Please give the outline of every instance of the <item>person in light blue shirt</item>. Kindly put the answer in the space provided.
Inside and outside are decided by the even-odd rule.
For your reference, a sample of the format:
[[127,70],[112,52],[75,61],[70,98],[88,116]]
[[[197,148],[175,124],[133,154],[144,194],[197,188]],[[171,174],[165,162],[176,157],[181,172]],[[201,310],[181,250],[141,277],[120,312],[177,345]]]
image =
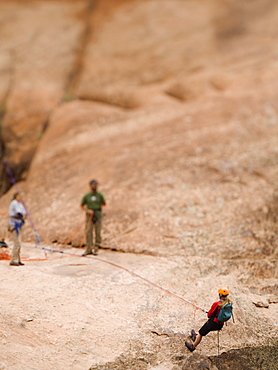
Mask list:
[[10,204],[9,209],[9,220],[8,229],[11,233],[14,243],[12,251],[12,256],[10,262],[10,266],[20,266],[25,265],[21,261],[20,255],[21,243],[21,230],[25,222],[25,219],[27,215],[27,212],[22,201],[23,201],[22,193],[18,191],[13,194],[13,199]]

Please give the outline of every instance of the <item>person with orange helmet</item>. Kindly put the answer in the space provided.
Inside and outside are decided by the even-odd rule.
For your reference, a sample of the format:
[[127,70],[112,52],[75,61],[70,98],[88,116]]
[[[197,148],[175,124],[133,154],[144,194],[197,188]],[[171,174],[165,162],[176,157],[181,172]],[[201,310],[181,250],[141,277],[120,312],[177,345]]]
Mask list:
[[209,311],[207,312],[208,320],[200,329],[198,334],[192,329],[191,333],[191,337],[194,343],[185,342],[186,347],[192,352],[194,351],[201,341],[203,336],[206,336],[209,332],[214,331],[220,331],[224,324],[224,322],[228,320],[232,315],[232,307],[230,299],[228,298],[229,294],[228,288],[223,287],[218,290],[219,297],[219,301],[214,302],[211,307]]

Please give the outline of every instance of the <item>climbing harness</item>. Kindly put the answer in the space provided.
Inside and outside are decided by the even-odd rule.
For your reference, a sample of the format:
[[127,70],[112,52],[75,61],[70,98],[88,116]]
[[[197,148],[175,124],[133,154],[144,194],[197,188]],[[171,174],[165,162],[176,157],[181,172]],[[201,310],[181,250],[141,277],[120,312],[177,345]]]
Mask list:
[[14,221],[13,225],[13,229],[10,231],[14,231],[15,230],[17,234],[18,235],[20,231],[20,230],[23,226],[25,222],[23,221],[25,220],[21,220],[19,221]]

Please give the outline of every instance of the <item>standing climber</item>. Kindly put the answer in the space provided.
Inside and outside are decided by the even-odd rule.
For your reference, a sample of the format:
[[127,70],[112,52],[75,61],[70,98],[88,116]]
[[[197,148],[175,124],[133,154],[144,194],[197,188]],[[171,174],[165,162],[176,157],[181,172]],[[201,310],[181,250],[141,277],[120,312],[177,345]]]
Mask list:
[[218,290],[219,297],[219,301],[213,303],[210,309],[207,313],[209,319],[200,329],[198,334],[192,329],[191,333],[191,337],[194,343],[192,344],[186,341],[185,344],[188,349],[193,352],[201,341],[203,336],[205,336],[211,331],[220,331],[224,324],[224,322],[228,320],[232,315],[232,307],[230,299],[228,298],[229,290],[225,287],[223,287]]
[[12,251],[12,257],[9,265],[16,266],[20,266],[25,264],[21,262],[20,256],[21,242],[21,229],[25,223],[24,219],[27,217],[27,212],[22,202],[23,198],[21,192],[18,191],[14,193],[13,198],[10,204],[9,209],[9,220],[8,229],[11,233],[13,238],[14,245]]
[[[86,241],[86,249],[83,255],[84,256],[91,254],[97,255],[99,246],[101,245],[101,238],[102,216],[102,206],[106,205],[105,199],[102,193],[97,191],[98,183],[96,180],[91,180],[89,183],[91,191],[83,196],[81,203],[81,207],[86,213],[86,223],[85,227]],[[93,233],[95,230],[95,243],[94,250],[92,250],[93,244]]]

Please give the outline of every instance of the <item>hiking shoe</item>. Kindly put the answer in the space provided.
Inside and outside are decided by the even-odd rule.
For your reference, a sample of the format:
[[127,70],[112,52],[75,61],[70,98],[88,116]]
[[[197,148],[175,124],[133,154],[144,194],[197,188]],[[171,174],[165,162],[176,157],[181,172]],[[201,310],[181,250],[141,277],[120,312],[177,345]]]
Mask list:
[[194,344],[188,343],[190,342],[185,341],[185,346],[188,348],[190,352],[193,352],[195,349],[193,345]]
[[197,334],[194,330],[193,328],[191,331],[191,335],[190,336],[194,343],[195,339],[196,341]]
[[25,264],[21,262],[17,263],[21,266],[25,265]]
[[81,255],[83,256],[90,255],[94,253],[91,251],[89,252],[85,252]]
[[20,266],[20,264],[15,262],[11,262],[10,265],[13,266]]

